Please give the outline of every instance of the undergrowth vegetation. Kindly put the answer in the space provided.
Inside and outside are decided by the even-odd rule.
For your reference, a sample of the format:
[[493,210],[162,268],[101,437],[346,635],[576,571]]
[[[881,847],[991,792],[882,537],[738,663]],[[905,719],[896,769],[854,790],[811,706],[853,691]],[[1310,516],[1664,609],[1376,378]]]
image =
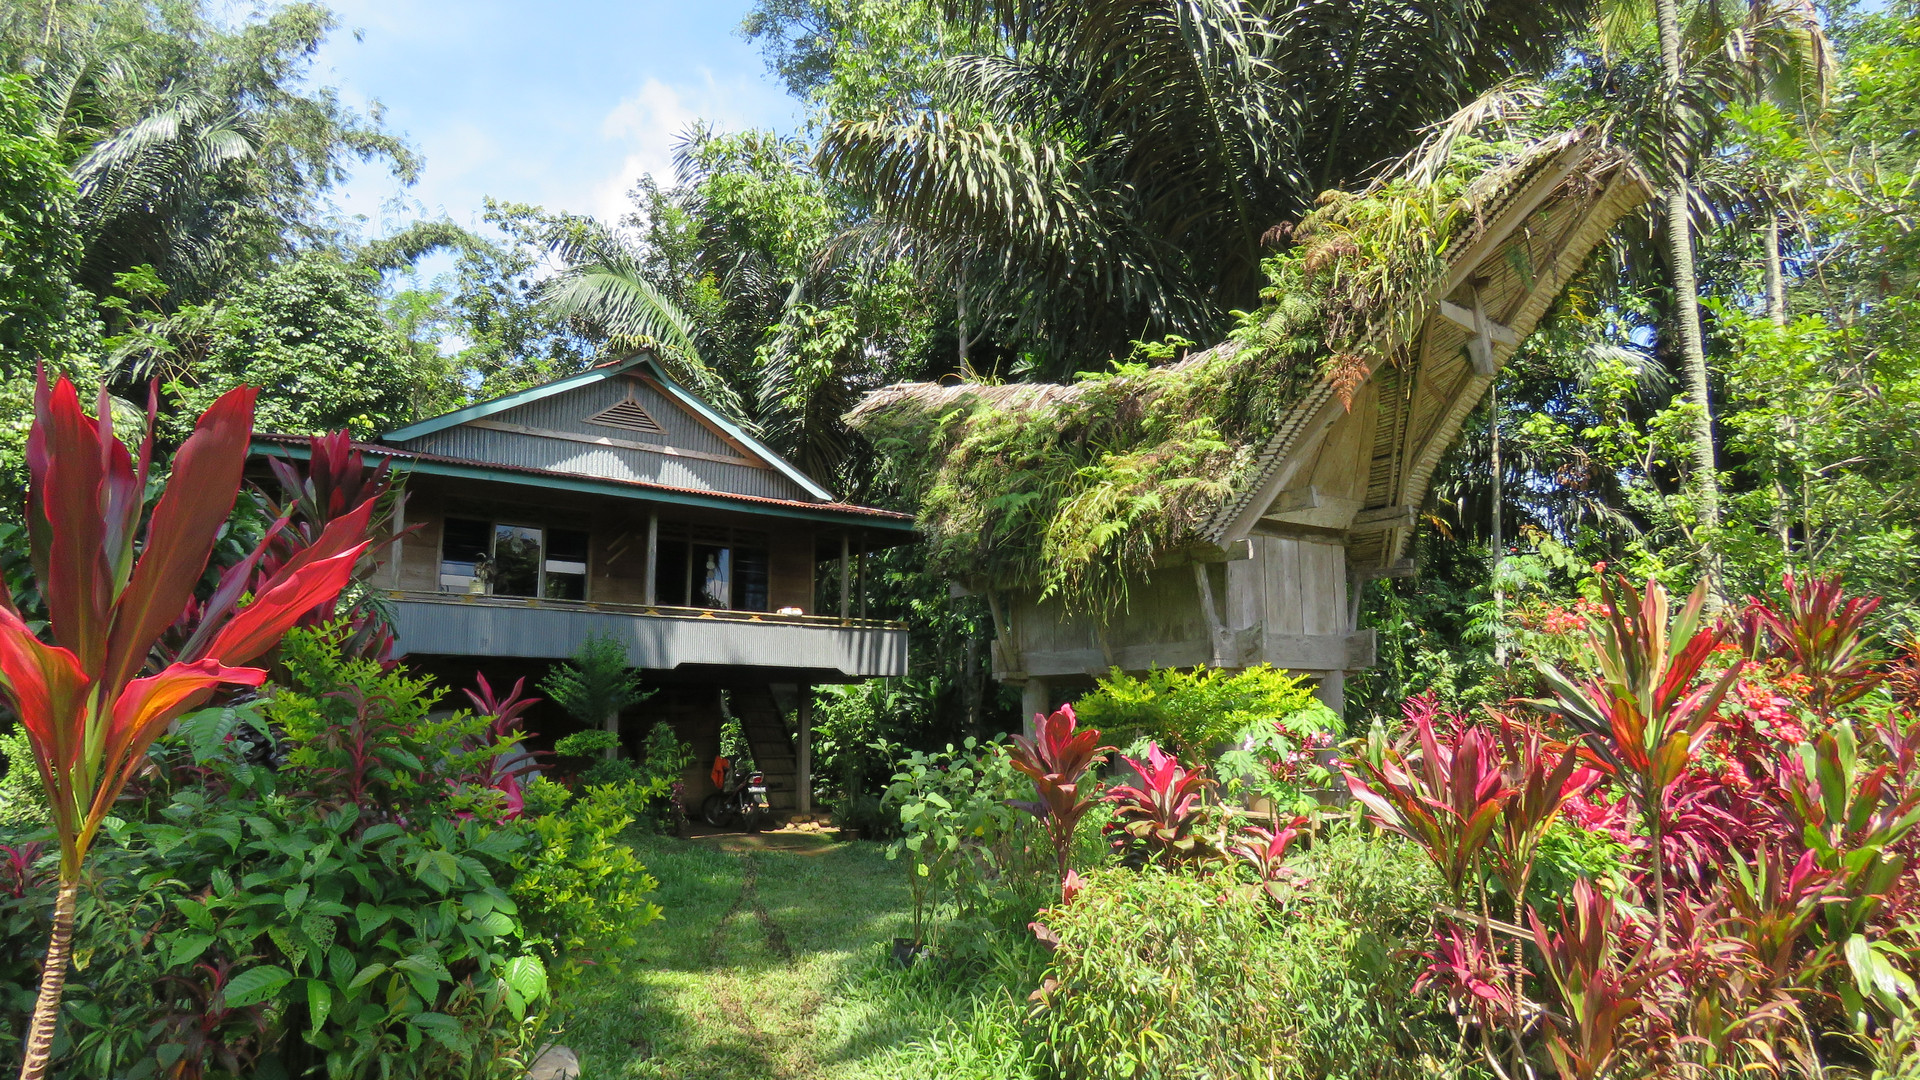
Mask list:
[[[1920,740],[1905,664],[1881,659],[1864,631],[1875,602],[1846,597],[1832,581],[1788,581],[1785,605],[1752,604],[1735,619],[1706,620],[1700,592],[1674,607],[1656,581],[1643,591],[1616,580],[1589,618],[1563,625],[1540,665],[1547,697],[1457,713],[1430,696],[1408,700],[1402,720],[1341,743],[1330,765],[1347,790],[1303,786],[1301,803],[1249,812],[1225,754],[1172,755],[1149,737],[1140,756],[1118,754],[1070,708],[1036,719],[1033,735],[908,758],[889,793],[906,831],[891,853],[907,866],[916,947],[850,983],[847,1001],[886,1003],[913,1016],[883,1075],[1012,1076],[1097,1080],[1151,1077],[1483,1077],[1487,1080],[1769,1076],[1835,1080],[1915,1073],[1914,849],[1920,814],[1913,769]],[[1239,726],[1243,747],[1254,729],[1298,725],[1296,684],[1268,673],[1198,674],[1105,679],[1084,710],[1172,734],[1184,706],[1204,699]]]

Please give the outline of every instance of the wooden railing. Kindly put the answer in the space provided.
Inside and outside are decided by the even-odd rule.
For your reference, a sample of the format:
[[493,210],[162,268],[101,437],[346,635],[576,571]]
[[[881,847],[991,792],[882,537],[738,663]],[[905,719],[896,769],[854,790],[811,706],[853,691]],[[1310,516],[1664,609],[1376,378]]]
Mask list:
[[793,615],[769,612],[564,600],[443,592],[384,590],[386,596],[397,601],[505,608],[532,608],[585,611],[650,618],[690,619],[758,623],[804,627],[907,630],[905,622],[812,615]]

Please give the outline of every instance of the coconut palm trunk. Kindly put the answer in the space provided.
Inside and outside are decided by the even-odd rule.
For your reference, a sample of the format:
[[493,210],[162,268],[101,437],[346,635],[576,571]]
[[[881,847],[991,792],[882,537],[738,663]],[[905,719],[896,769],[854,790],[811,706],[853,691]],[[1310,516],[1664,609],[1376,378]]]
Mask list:
[[78,880],[69,880],[63,875],[58,891],[41,983],[28,1031],[20,1076],[21,1080],[39,1080],[48,1073],[60,1006],[71,961],[71,945],[78,888]]
[[[1720,513],[1709,379],[1701,326],[1689,203],[1690,189],[1686,155],[1675,134],[1671,152],[1672,178],[1661,200],[1671,258],[1676,325],[1688,397],[1697,410],[1692,425],[1692,484],[1694,491],[1697,542],[1704,575],[1709,581],[1709,605],[1715,605],[1721,593],[1721,567],[1716,548]],[[1655,6],[1665,79],[1670,95],[1677,95],[1683,72],[1678,0],[1656,0]]]

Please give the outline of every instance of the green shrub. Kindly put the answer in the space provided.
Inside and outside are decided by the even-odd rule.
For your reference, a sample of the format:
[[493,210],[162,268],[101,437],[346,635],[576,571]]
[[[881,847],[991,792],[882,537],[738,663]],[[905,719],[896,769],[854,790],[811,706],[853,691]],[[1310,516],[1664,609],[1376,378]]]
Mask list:
[[1367,837],[1343,823],[1296,861],[1304,883],[1278,908],[1261,894],[1224,887],[1219,880],[1155,870],[1096,870],[1073,902],[1041,913],[1041,921],[1060,942],[1047,972],[1037,1033],[1059,1075],[1074,1078],[1371,1078],[1425,1075],[1452,1051],[1451,1027],[1412,991],[1440,892],[1424,856],[1403,843]]
[[1106,741],[1123,747],[1152,740],[1186,760],[1205,760],[1222,744],[1241,741],[1252,727],[1270,732],[1276,725],[1299,738],[1340,729],[1339,717],[1315,698],[1302,677],[1290,676],[1264,664],[1233,673],[1203,666],[1190,671],[1156,668],[1143,677],[1133,677],[1117,669],[1098,682],[1098,688],[1075,703],[1075,712],[1082,723],[1102,730]]
[[[487,743],[487,717],[431,714],[438,692],[401,668],[341,658],[334,633],[291,634],[282,653],[286,683],[255,704],[192,713],[151,751],[153,770],[110,821],[78,912],[75,957],[57,1069],[74,1080],[158,1077],[186,1064],[262,1079],[314,1075],[332,1080],[518,1077],[545,1036],[551,980],[629,943],[633,930],[659,913],[645,898],[655,884],[619,837],[647,789],[592,789],[572,800],[544,799],[547,813],[517,818],[489,783],[495,758],[517,740]],[[44,867],[0,850],[0,979],[0,1034],[20,1030],[53,886]]]
[[1226,894],[1213,882],[1148,867],[1145,871],[1113,870],[1094,872],[1074,902],[1044,913],[1045,926],[1059,939],[1039,1024],[1052,1061],[1065,1077],[1209,1077],[1256,1076],[1264,1061],[1281,1056],[1280,1029],[1273,1021],[1282,985],[1265,903]]
[[587,729],[559,738],[554,744],[554,751],[557,755],[571,757],[592,757],[601,755],[619,746],[619,736],[613,732],[602,729]]
[[1007,921],[1003,916],[1011,910],[1020,926],[1045,898],[1052,857],[1040,851],[1038,832],[1029,816],[1014,809],[1013,800],[1031,795],[1031,783],[1012,768],[1006,745],[998,741],[981,744],[970,738],[960,747],[934,753],[913,752],[901,761],[883,802],[898,813],[902,834],[888,849],[887,857],[905,862],[912,899],[915,940],[927,940],[939,926],[947,930],[942,943],[951,951],[972,947],[980,935]]
[[659,783],[631,783],[590,787],[560,810],[525,821],[534,843],[514,858],[516,874],[509,892],[526,910],[527,929],[543,943],[543,951],[563,973],[588,962],[606,964],[635,943],[639,928],[660,917],[660,909],[645,899],[657,886],[632,849],[617,838],[634,817],[634,807],[646,807],[663,788]]
[[25,829],[46,822],[46,806],[42,784],[33,763],[25,731],[11,724],[0,732],[0,830]]

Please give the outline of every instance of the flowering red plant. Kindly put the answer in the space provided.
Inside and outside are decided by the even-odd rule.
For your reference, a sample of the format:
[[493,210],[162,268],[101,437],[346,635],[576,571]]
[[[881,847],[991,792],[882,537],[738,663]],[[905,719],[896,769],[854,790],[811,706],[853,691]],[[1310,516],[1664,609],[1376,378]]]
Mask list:
[[1150,743],[1147,762],[1122,757],[1141,778],[1141,785],[1114,785],[1104,797],[1115,806],[1116,823],[1113,844],[1116,851],[1143,848],[1149,861],[1172,865],[1191,862],[1209,853],[1210,846],[1200,830],[1205,818],[1204,793],[1215,785],[1199,771],[1187,769],[1172,755],[1162,750],[1157,743]]
[[238,492],[249,440],[255,390],[236,388],[209,408],[174,458],[172,474],[144,530],[141,526],[153,441],[151,420],[137,459],[114,435],[107,393],[101,390],[94,419],[84,415],[73,384],[63,378],[50,388],[42,377],[36,391],[36,419],[26,447],[30,474],[28,520],[35,576],[47,603],[52,645],[40,640],[9,601],[0,595],[0,685],[23,722],[48,799],[50,821],[60,846],[59,893],[41,988],[23,1058],[22,1080],[45,1075],[58,1007],[64,988],[81,865],[96,833],[151,743],[171,721],[226,686],[259,686],[267,673],[245,665],[273,647],[296,619],[339,594],[364,549],[364,520],[341,519],[252,590],[218,588],[199,625],[170,663],[144,676],[155,643],[187,606]]
[[1009,757],[1012,766],[1030,778],[1034,785],[1037,800],[1012,804],[1040,819],[1055,849],[1058,875],[1066,889],[1073,836],[1081,818],[1100,801],[1096,797],[1081,794],[1081,782],[1092,767],[1101,762],[1112,747],[1099,745],[1100,732],[1094,728],[1079,729],[1071,705],[1064,705],[1051,715],[1036,714],[1034,736],[1013,736]]

